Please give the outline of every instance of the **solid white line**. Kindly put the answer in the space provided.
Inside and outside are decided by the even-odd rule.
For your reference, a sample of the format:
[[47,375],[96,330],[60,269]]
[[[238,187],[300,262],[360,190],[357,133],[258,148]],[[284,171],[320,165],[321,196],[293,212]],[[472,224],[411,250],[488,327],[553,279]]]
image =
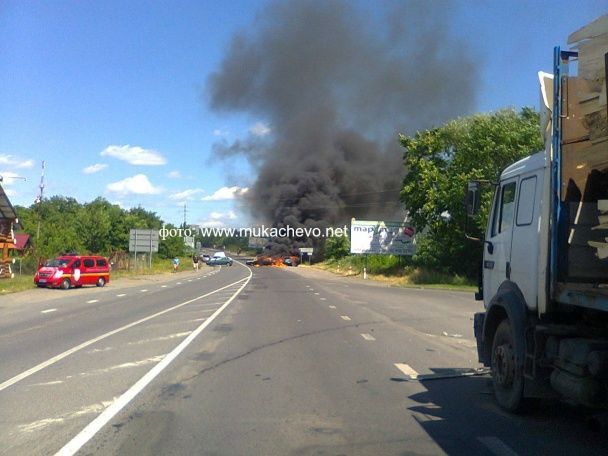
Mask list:
[[120,294],[115,295],[118,297],[123,297],[127,295],[124,293]]
[[417,372],[407,364],[403,363],[395,363],[394,365],[403,373],[407,376],[408,376],[412,379],[416,379],[418,376],[418,372]]
[[50,308],[52,309],[47,309],[40,312],[42,313],[48,313],[57,311],[57,308]]
[[370,334],[364,333],[360,335],[366,340],[369,341],[375,341],[376,339]]
[[349,321],[352,319],[348,316],[341,316],[341,318],[344,320]]
[[156,377],[200,334],[236,297],[244,288],[249,282],[251,278],[251,272],[249,269],[249,276],[230,285],[233,285],[245,281],[239,288],[219,309],[197,328],[173,350],[167,355],[128,390],[115,401],[68,443],[55,454],[61,456],[74,454],[84,445],[104,426],[111,420]]
[[99,302],[99,300],[95,299],[90,300],[86,301],[87,305],[88,304]]
[[83,349],[99,341],[130,328],[181,307],[204,298],[212,295],[237,284],[245,280],[249,281],[249,278],[244,278],[218,289],[179,304],[154,314],[131,323],[101,335],[95,338],[91,339],[37,365],[7,380],[0,384],[0,391],[1,391],[18,382],[51,365],[54,364],[70,355]]
[[518,454],[514,451],[500,439],[496,437],[490,436],[484,437],[478,437],[477,440],[485,446],[487,447],[490,452],[498,456],[518,456]]

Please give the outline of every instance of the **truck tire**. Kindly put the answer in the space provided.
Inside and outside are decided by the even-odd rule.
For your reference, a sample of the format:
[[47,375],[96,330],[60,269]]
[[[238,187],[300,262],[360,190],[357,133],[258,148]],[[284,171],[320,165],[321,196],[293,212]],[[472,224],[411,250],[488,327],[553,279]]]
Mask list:
[[514,340],[511,326],[508,319],[504,319],[499,325],[494,335],[491,356],[491,362],[493,386],[495,397],[500,407],[510,412],[517,412],[521,410],[523,405],[523,388],[524,384],[523,373],[523,367],[517,367],[516,361]]

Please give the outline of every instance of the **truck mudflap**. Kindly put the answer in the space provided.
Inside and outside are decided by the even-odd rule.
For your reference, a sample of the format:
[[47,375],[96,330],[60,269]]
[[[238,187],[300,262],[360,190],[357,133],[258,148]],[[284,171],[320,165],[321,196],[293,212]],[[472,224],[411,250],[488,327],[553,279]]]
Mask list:
[[490,366],[490,361],[487,357],[483,348],[483,331],[486,313],[484,312],[474,313],[474,333],[476,341],[478,357],[478,361],[486,366]]

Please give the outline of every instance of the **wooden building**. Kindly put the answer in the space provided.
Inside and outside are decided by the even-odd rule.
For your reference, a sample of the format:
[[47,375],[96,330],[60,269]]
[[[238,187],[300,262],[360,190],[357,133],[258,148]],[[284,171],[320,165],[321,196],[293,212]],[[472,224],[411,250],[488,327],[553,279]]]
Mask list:
[[8,278],[12,278],[13,276],[11,269],[12,260],[9,254],[11,249],[15,249],[15,244],[14,229],[18,224],[16,212],[1,185],[0,186],[0,279]]

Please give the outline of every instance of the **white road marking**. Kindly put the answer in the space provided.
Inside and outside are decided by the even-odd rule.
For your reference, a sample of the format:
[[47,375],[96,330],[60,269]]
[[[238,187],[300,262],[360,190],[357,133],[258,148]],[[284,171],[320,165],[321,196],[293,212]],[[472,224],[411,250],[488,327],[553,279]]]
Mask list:
[[177,282],[177,285],[181,285],[183,283],[181,282]]
[[188,279],[188,282],[192,282],[194,280],[192,279]]
[[140,292],[146,292],[149,290],[147,289],[141,289]]
[[165,288],[168,286],[166,285],[161,285],[161,288]]
[[348,321],[349,321],[352,319],[348,316],[343,316],[345,315],[341,316],[342,319]]
[[97,353],[110,351],[113,350],[113,347],[104,347],[106,348],[94,349],[84,352],[87,354],[93,354]]
[[78,375],[81,377],[86,377],[103,374],[114,371],[124,369],[143,366],[148,364],[157,363],[163,359],[165,354],[156,356],[137,361],[123,363],[105,368],[95,370],[87,372],[82,372]]
[[84,445],[111,420],[176,358],[204,329],[210,325],[217,316],[236,298],[249,282],[252,274],[248,267],[249,276],[231,284],[217,291],[242,283],[236,292],[213,314],[203,323],[199,326],[173,350],[168,354],[139,380],[108,407],[62,448],[55,454],[62,456],[73,455]]
[[325,301],[327,300],[327,298],[321,297],[320,300]]
[[367,333],[364,333],[360,335],[366,340],[369,341],[374,341],[376,340],[372,335]]
[[492,453],[498,456],[518,456],[518,454],[507,445],[500,439],[496,437],[492,436],[487,436],[483,437],[478,437],[477,440],[485,446]]
[[123,297],[127,295],[124,293],[120,294],[117,294],[116,297]]
[[336,309],[336,306],[334,305],[330,305],[329,308],[334,309]]
[[39,420],[28,424],[20,425],[19,428],[22,432],[34,432],[53,424],[63,423],[65,420],[70,419],[77,418],[84,415],[98,413],[102,411],[110,405],[111,405],[113,401],[101,401],[103,402],[86,406],[76,411],[63,414],[58,417]]
[[95,299],[90,300],[86,301],[87,305],[88,304],[99,302],[99,300]]
[[407,364],[403,363],[395,363],[394,365],[403,373],[407,376],[408,376],[412,379],[416,379],[418,376],[418,372],[417,372],[411,367]]
[[320,293],[316,292],[315,291],[314,295],[320,295]]
[[130,342],[126,345],[139,345],[152,342],[160,341],[169,340],[177,338],[181,338],[185,337],[191,333],[193,331],[189,331],[185,332],[177,333],[165,336],[161,336],[154,338],[145,339],[133,342]]
[[43,313],[43,314],[57,311],[57,308],[50,308],[52,309],[47,309],[40,312]]
[[28,385],[31,386],[50,386],[65,383],[61,380],[55,380],[57,381],[53,381],[47,382],[39,383]]
[[181,303],[136,321],[128,324],[89,340],[57,355],[19,374],[1,383],[0,384],[0,391],[5,389],[43,369],[99,341],[130,328],[162,315],[191,303],[212,295],[245,281],[249,282],[250,277],[239,280],[223,287],[213,291]]

